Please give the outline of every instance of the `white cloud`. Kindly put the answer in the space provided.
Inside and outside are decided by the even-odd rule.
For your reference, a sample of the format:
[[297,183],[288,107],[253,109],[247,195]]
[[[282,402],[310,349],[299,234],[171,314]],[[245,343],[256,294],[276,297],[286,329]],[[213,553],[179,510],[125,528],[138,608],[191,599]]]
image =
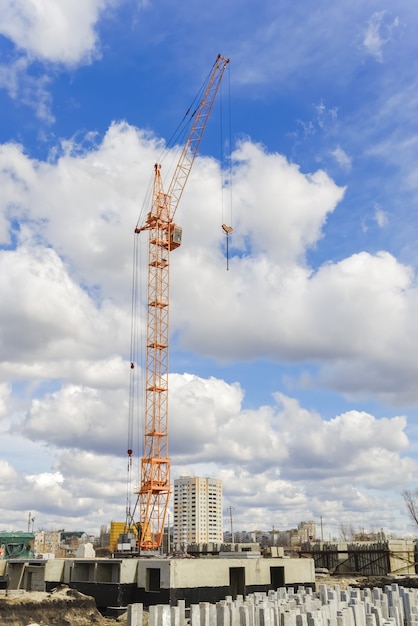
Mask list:
[[352,164],[352,160],[343,149],[339,146],[337,146],[331,153],[337,163],[344,169],[348,171],[351,169]]
[[0,214],[20,223],[19,241],[26,240],[51,246],[67,261],[69,267],[82,283],[96,290],[99,298],[101,289],[119,301],[129,296],[129,284],[131,279],[133,232],[143,200],[143,190],[147,188],[156,158],[162,146],[155,138],[124,123],[111,125],[102,142],[96,145],[92,135],[88,133],[81,144],[74,140],[63,142],[60,156],[51,155],[51,161],[39,162],[26,156],[21,146],[14,144],[5,144],[0,147],[0,183],[4,191],[0,203]]
[[3,361],[17,361],[56,360],[70,357],[74,358],[99,356],[103,352],[102,345],[106,336],[106,351],[121,348],[117,340],[124,320],[120,318],[120,311],[109,302],[103,302],[99,308],[80,287],[69,277],[61,260],[51,248],[31,247],[22,246],[13,251],[0,251],[0,287],[3,305],[0,315],[1,328],[0,341]]
[[[225,502],[233,508],[236,528],[267,528],[272,525],[288,528],[297,520],[326,518],[328,527],[332,526],[335,531],[343,521],[364,526],[366,520],[370,528],[381,527],[396,529],[402,514],[393,511],[400,507],[389,496],[390,490],[400,493],[406,482],[413,479],[418,466],[411,457],[405,456],[409,443],[406,433],[406,417],[378,418],[368,413],[352,410],[328,420],[323,419],[319,413],[302,407],[297,400],[278,392],[275,397],[278,404],[249,411],[242,408],[236,413],[235,401],[217,422],[217,426],[205,430],[206,418],[212,423],[207,394],[213,395],[213,401],[219,401],[220,389],[210,380],[199,380],[189,376],[184,378],[183,385],[191,387],[188,397],[194,399],[185,413],[178,410],[184,397],[184,389],[171,414],[171,433],[175,434],[173,453],[173,475],[215,475],[223,479]],[[223,386],[223,405],[228,405],[227,397],[236,398],[236,388]],[[192,429],[196,433],[201,429],[201,437],[186,438],[194,414]],[[186,439],[178,449],[178,435],[181,431]],[[199,387],[206,390],[201,398],[196,392]]]
[[7,414],[9,401],[12,394],[12,389],[11,385],[3,381],[0,385],[0,419]]
[[114,2],[107,0],[86,0],[81,3],[68,0],[62,0],[58,3],[53,0],[2,0],[0,15],[0,32],[11,40],[21,50],[25,51],[30,58],[72,65],[82,61],[89,62],[98,54],[98,42],[95,27],[102,11]]
[[254,410],[244,409],[241,405],[242,393],[236,385],[229,385],[214,379],[205,380],[185,375],[174,379],[172,386],[171,419],[171,447],[175,454],[176,462],[182,465],[192,464],[216,463],[226,467],[238,465],[255,475],[276,472],[280,480],[307,481],[322,479],[338,482],[352,475],[366,487],[384,489],[401,485],[404,481],[412,478],[417,466],[411,459],[400,458],[409,445],[405,431],[407,419],[403,416],[377,419],[368,413],[353,410],[325,421],[319,413],[305,409],[294,399],[279,393],[274,394],[278,405],[260,407]]
[[[287,528],[299,519],[327,517],[327,523],[337,527],[345,515],[354,523],[362,512],[373,525],[377,514],[390,515],[385,502],[390,489],[400,491],[417,470],[416,462],[405,455],[409,442],[405,433],[406,417],[378,418],[366,412],[349,411],[326,421],[318,412],[307,410],[295,399],[278,392],[271,406],[263,406],[250,410],[244,408],[242,391],[237,384],[228,385],[221,379],[171,375],[170,449],[173,460],[172,474],[216,475],[224,481],[225,503],[235,508],[239,528],[266,527],[271,523]],[[114,397],[106,391],[65,388],[41,402],[36,401],[21,433],[55,444],[55,456],[49,471],[32,472],[21,478],[7,462],[1,464],[3,502],[23,516],[30,509],[40,525],[45,518],[59,525],[74,523],[91,532],[97,532],[99,523],[108,523],[110,519],[123,519],[127,472],[123,398]],[[139,478],[139,470],[135,460],[134,489]]]
[[[45,0],[0,0],[0,33],[14,44],[15,48],[5,63],[0,64],[0,88],[5,88],[10,97],[34,110],[37,117],[48,124],[54,123],[55,119],[52,113],[52,97],[49,89],[52,75],[51,66],[72,68],[81,64],[89,64],[100,57],[100,45],[97,29],[98,21],[108,9],[118,4],[120,0],[86,0],[82,2]],[[37,62],[43,63],[43,69],[38,69]]]
[[[85,143],[68,142],[48,163],[29,158],[18,144],[0,146],[1,215],[10,228],[3,230],[3,242],[8,243],[12,228],[18,247],[0,251],[1,376],[10,386],[19,381],[19,389],[4,387],[4,412],[17,434],[47,448],[52,457],[14,481],[13,468],[2,468],[14,491],[9,500],[19,514],[31,507],[39,520],[44,515],[62,525],[69,500],[68,519],[82,518],[90,531],[113,518],[111,502],[123,517],[124,475],[127,443],[130,309],[132,233],[148,178],[161,146],[157,139],[124,124],[112,124],[102,141],[89,135]],[[225,272],[219,196],[219,167],[214,159],[198,159],[176,220],[185,227],[183,245],[172,257],[171,327],[174,334],[173,350],[189,348],[193,355],[214,356],[221,360],[270,358],[280,362],[316,362],[311,384],[328,385],[345,394],[392,394],[395,404],[416,395],[416,346],[414,328],[418,300],[413,271],[386,252],[353,254],[337,263],[327,263],[315,270],[308,265],[306,252],[320,244],[324,224],[345,194],[323,171],[306,174],[282,157],[246,140],[236,150],[233,172],[234,196],[239,207],[231,240],[231,272]],[[170,449],[175,467],[209,468],[226,479],[226,496],[238,509],[248,505],[247,522],[262,520],[266,505],[273,522],[319,515],[320,502],[333,520],[356,504],[360,510],[368,494],[382,504],[386,488],[400,491],[416,470],[415,462],[406,456],[406,419],[401,415],[387,419],[354,409],[329,420],[279,392],[269,406],[245,408],[245,389],[214,376],[170,374]],[[108,459],[114,459],[114,486],[103,480]],[[347,481],[356,486],[356,495],[340,496]],[[19,402],[19,415],[11,414],[10,401]]]
[[396,16],[392,21],[389,21],[389,17],[386,11],[374,12],[369,21],[368,26],[364,35],[363,45],[367,52],[379,62],[383,62],[383,48],[392,40],[392,33],[395,28],[399,27],[399,20]]
[[[372,365],[377,376],[393,364],[393,393],[399,382],[396,370],[402,345],[403,362],[415,371],[414,346],[411,331],[417,301],[412,270],[384,252],[373,255],[364,252],[313,270],[306,264],[306,252],[319,244],[326,219],[335,210],[344,193],[322,170],[308,175],[279,155],[269,153],[248,141],[241,144],[235,154],[233,189],[235,202],[239,207],[231,240],[231,272],[225,273],[221,216],[215,211],[219,203],[219,168],[213,159],[198,159],[182,203],[180,221],[184,228],[184,244],[172,257],[171,323],[182,346],[223,359],[250,358],[265,355],[275,359],[313,359],[322,364],[328,380],[328,368],[357,368],[359,358]],[[62,377],[76,376],[70,362],[82,364],[81,373],[71,381],[89,386],[96,362],[108,363],[116,354],[127,353],[129,341],[132,232],[140,208],[139,188],[145,188],[160,146],[159,141],[125,124],[113,124],[101,142],[82,144],[69,141],[60,157],[48,162],[37,162],[26,156],[18,145],[3,145],[0,150],[0,180],[3,191],[0,206],[4,219],[20,221],[19,249],[0,253],[2,298],[8,304],[2,313],[4,356],[12,373],[29,376],[34,363],[47,377],[60,358]],[[376,218],[383,227],[386,215],[376,211]],[[368,377],[357,380],[363,392]],[[344,386],[354,385],[355,377],[349,376]],[[389,392],[385,381],[381,391]],[[4,362],[0,369],[7,375]]]
[[[59,391],[46,395],[41,399],[33,400],[23,427],[26,436],[34,440],[46,441],[58,447],[69,447],[82,450],[119,454],[123,454],[127,446],[128,418],[128,392],[127,387],[118,390],[112,389],[99,389],[71,384],[62,387]],[[128,367],[125,381],[128,383]]]
[[374,214],[374,218],[376,223],[380,228],[384,228],[388,223],[388,216],[387,212],[384,211],[380,205],[376,205],[375,208]]
[[3,490],[8,489],[9,484],[14,484],[16,481],[18,476],[15,470],[8,461],[4,459],[0,459],[0,483]]
[[33,109],[38,118],[48,123],[52,123],[55,121],[51,111],[51,95],[48,90],[50,79],[45,73],[38,76],[32,76],[29,72],[30,61],[25,57],[19,57],[12,62],[5,64],[0,64],[0,87],[5,89],[10,97]]
[[244,237],[249,241],[252,255],[267,251],[272,261],[287,264],[302,261],[308,249],[316,244],[321,237],[321,230],[328,216],[335,208],[344,195],[344,190],[340,188],[321,170],[304,175],[298,166],[290,163],[280,154],[268,154],[261,146],[248,141],[241,144],[234,154],[235,166],[233,183],[234,187],[234,204],[240,207],[234,237],[235,245],[242,246]]

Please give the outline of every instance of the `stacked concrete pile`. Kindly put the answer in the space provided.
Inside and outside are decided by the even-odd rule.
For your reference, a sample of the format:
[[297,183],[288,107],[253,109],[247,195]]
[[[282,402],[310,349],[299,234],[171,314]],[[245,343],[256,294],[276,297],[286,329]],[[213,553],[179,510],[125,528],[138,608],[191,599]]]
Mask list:
[[[184,601],[179,601],[178,606],[158,605],[149,607],[149,626],[185,626],[190,621],[190,626],[418,626],[418,589],[407,589],[394,584],[384,588],[364,589],[348,588],[342,591],[338,586],[330,587],[321,584],[317,593],[308,588],[288,589],[282,588],[276,591],[252,594],[244,598],[238,597],[234,602],[230,596],[217,604],[203,603],[190,606],[190,620],[186,619],[186,612]],[[133,605],[129,607],[128,626],[142,626],[142,605]]]

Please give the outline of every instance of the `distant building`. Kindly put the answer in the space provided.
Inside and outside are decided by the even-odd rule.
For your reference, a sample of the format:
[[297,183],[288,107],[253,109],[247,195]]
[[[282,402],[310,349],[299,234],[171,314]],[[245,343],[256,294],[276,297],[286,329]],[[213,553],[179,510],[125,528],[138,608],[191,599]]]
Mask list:
[[58,558],[75,555],[78,546],[89,541],[89,536],[83,531],[67,531],[62,530],[54,531],[46,531],[42,530],[35,533],[34,546],[34,550],[37,555],[53,555]]
[[311,542],[316,540],[316,525],[315,521],[309,520],[311,521],[303,521],[299,523],[298,528],[298,534],[300,539],[300,543],[306,543]]
[[184,545],[195,543],[222,542],[223,538],[223,524],[222,481],[214,478],[206,478],[182,476],[174,481],[174,513],[173,536],[174,544]]
[[46,531],[42,530],[35,533],[34,549],[36,554],[52,554],[57,557],[65,557],[65,551],[61,547],[61,538],[62,530],[54,531]]

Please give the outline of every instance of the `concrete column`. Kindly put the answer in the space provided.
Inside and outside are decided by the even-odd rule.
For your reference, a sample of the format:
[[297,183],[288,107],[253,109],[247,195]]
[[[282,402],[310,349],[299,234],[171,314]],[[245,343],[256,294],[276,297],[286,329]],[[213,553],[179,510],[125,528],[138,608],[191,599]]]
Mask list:
[[250,626],[250,614],[248,605],[242,604],[239,608],[239,626]]
[[158,626],[158,617],[157,606],[153,605],[149,605],[149,626]]
[[348,626],[347,611],[346,609],[342,610],[338,610],[336,614],[337,626]]
[[143,614],[143,604],[138,603],[128,605],[127,610],[127,626],[142,626]]
[[371,613],[366,615],[366,626],[377,626],[376,621],[376,617],[374,613]]
[[191,626],[200,626],[200,606],[195,604],[191,604],[193,605],[190,605],[190,620]]
[[299,614],[299,616],[294,612],[289,611],[286,611],[279,613],[280,623],[279,621],[280,626],[297,626],[297,617],[301,617]]
[[261,605],[257,608],[256,615],[258,611],[258,620],[259,626],[272,626],[271,613],[269,606]]
[[304,613],[300,613],[302,614],[296,614],[295,619],[295,626],[307,626],[307,615]]
[[381,605],[382,613],[384,620],[388,620],[389,618],[389,614],[388,599],[385,593],[382,596]]
[[200,611],[200,626],[210,626],[210,616],[209,611],[210,603],[208,602],[201,602],[199,603]]
[[216,608],[217,622],[217,626],[230,626],[230,613],[229,606],[224,602],[219,602],[221,603],[217,603]]
[[389,606],[389,617],[394,619],[396,624],[396,626],[403,626],[403,620],[400,614],[400,612],[398,606]]
[[244,603],[248,610],[249,624],[249,626],[255,626],[255,602],[254,597],[251,598],[247,597]]
[[350,602],[350,608],[352,609],[354,617],[355,622],[355,626],[366,626],[365,620],[365,616],[364,603],[363,603],[359,601],[355,603],[353,603],[354,598]]
[[375,605],[371,607],[371,611],[372,613],[375,617],[376,622],[376,626],[382,626],[383,624],[384,619],[382,613],[381,607],[376,605],[376,599],[374,604]]
[[235,602],[234,602],[229,605],[230,615],[230,622],[231,626],[239,626],[239,622],[240,618],[239,613],[239,609],[236,604]]
[[322,604],[326,604],[328,599],[328,589],[326,585],[324,584],[320,584],[319,587],[319,594]]
[[158,610],[159,608],[158,615],[159,621],[158,626],[171,626],[171,608],[173,608],[169,605],[158,605]]
[[217,626],[217,611],[216,604],[210,604],[209,611],[209,625],[212,626]]
[[185,601],[185,599],[178,600],[177,605],[179,609],[179,612],[180,626],[185,626],[186,622],[185,613]]
[[171,626],[181,626],[181,613],[180,608],[177,604],[177,606],[172,606],[171,609]]

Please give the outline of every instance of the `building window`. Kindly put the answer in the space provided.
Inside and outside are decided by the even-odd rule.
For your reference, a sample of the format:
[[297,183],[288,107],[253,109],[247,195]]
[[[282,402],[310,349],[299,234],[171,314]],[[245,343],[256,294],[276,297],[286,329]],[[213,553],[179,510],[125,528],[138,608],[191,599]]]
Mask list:
[[160,592],[160,575],[161,574],[160,569],[152,568],[146,568],[146,592]]

